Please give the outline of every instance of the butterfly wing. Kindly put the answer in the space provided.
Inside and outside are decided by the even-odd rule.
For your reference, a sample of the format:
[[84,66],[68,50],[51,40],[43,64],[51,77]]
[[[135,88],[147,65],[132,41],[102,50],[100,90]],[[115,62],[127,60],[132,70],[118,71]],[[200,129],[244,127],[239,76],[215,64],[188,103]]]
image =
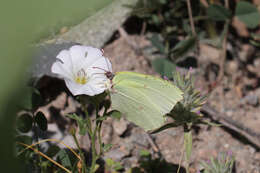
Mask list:
[[152,130],[161,127],[165,121],[164,115],[170,112],[176,103],[182,99],[182,92],[170,82],[159,78],[148,75],[145,75],[133,72],[118,72],[113,79],[113,91],[111,92],[112,108],[118,110],[124,114],[128,120],[142,127],[146,130]]

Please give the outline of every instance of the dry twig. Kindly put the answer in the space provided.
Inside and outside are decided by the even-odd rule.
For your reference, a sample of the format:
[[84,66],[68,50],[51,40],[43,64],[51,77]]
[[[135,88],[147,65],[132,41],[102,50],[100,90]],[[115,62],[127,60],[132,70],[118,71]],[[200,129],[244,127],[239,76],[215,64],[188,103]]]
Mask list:
[[226,114],[221,114],[218,112],[213,108],[208,105],[204,105],[201,111],[206,113],[215,121],[217,121],[229,128],[240,134],[241,134],[251,141],[257,148],[258,149],[260,149],[260,133],[256,132],[253,130],[245,126],[241,123],[234,120],[225,115]]
[[[222,44],[222,50],[220,54],[220,62],[219,66],[220,66],[219,72],[217,80],[218,82],[221,81],[224,75],[224,69],[226,58],[227,46],[227,42],[228,32],[229,34],[228,27],[230,22],[228,19],[225,21],[224,30],[224,38]],[[227,0],[225,0],[225,8],[228,9],[229,9],[229,1]]]

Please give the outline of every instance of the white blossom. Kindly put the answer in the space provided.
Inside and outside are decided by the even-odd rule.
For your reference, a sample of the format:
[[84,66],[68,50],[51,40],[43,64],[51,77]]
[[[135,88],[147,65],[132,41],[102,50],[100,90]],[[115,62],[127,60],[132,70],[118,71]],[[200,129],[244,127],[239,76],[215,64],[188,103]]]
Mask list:
[[87,46],[76,45],[67,50],[62,50],[57,56],[57,60],[52,66],[51,71],[57,74],[65,80],[66,85],[73,95],[79,95],[83,94],[87,95],[92,96],[102,93],[103,91],[107,89],[107,84],[109,80],[105,73],[108,72],[112,72],[112,67],[110,62],[107,58],[103,56],[103,52],[99,49]]

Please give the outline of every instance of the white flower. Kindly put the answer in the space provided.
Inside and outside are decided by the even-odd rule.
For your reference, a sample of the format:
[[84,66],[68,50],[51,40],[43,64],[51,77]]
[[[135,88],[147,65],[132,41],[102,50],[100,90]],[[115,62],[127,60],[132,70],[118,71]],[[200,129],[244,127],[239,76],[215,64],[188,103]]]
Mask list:
[[83,94],[91,96],[96,95],[101,93],[107,89],[107,81],[109,80],[105,74],[107,72],[112,72],[112,67],[110,62],[107,58],[103,56],[103,52],[99,49],[87,46],[75,45],[77,46],[73,46],[68,50],[62,50],[57,56],[57,60],[52,66],[51,71],[57,74],[64,79],[67,86],[73,95],[78,95]]

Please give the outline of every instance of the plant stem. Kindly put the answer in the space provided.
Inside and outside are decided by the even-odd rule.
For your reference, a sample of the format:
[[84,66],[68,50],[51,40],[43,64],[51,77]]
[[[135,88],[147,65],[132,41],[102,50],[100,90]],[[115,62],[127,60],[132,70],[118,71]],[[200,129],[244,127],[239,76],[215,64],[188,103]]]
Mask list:
[[189,19],[192,31],[192,35],[196,37],[197,35],[195,29],[194,20],[193,19],[191,5],[190,0],[186,0],[188,11]]
[[81,149],[79,143],[77,139],[76,134],[74,134],[72,135],[75,142],[80,153],[81,160],[80,160],[82,164],[82,173],[85,173],[86,168],[84,154]]
[[97,155],[95,141],[96,143],[96,136],[97,126],[96,126],[93,133],[92,132],[91,140],[91,144],[92,156],[92,160],[90,169],[90,173],[94,173],[95,171],[96,160],[98,159]]
[[101,136],[101,130],[102,122],[103,121],[99,122],[98,127],[98,139],[100,151],[99,154],[99,158],[103,153],[102,141]]
[[91,135],[91,144],[92,156],[92,160],[90,169],[90,173],[94,173],[95,171],[96,162],[100,156],[100,154],[97,154],[96,147],[96,140],[97,130],[98,132],[98,138],[100,146],[102,147],[101,144],[102,146],[101,142],[101,138],[100,133],[101,125],[99,121],[97,121],[98,118],[100,117],[98,113],[99,109],[99,104],[96,105],[96,125],[94,130],[92,134]]
[[192,142],[191,127],[190,129],[191,125],[192,124],[188,125],[190,124],[184,124],[184,139],[185,155],[186,153],[185,158],[186,163],[185,167],[186,173],[189,173],[189,168],[190,158],[192,150]]
[[[222,43],[222,47],[221,47],[222,49],[220,55],[220,65],[219,63],[220,68],[219,73],[217,79],[218,82],[221,81],[224,75],[224,68],[226,59],[227,49],[227,39],[229,31],[228,29],[230,21],[228,19],[225,21],[224,32],[223,30],[224,35]],[[225,0],[225,8],[228,9],[229,9],[229,1],[227,0]]]

